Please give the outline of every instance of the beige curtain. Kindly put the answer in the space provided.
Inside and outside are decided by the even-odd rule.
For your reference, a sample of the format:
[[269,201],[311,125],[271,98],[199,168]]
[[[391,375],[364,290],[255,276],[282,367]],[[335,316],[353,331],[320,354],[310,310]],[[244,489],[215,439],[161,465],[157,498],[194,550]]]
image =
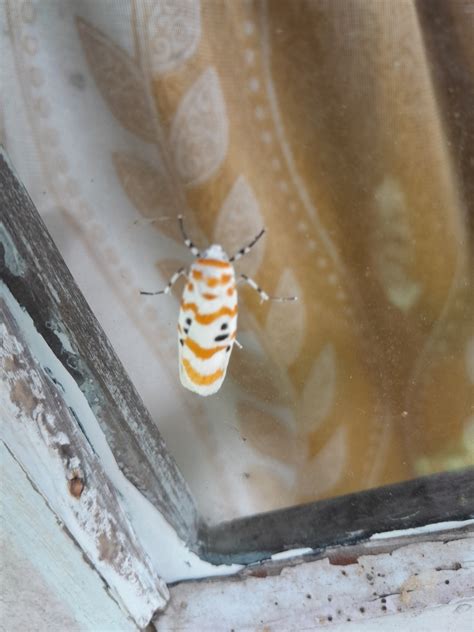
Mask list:
[[[215,520],[346,493],[474,463],[473,208],[474,204],[474,8],[470,0],[76,0],[5,0],[5,54],[8,88],[4,96],[3,139],[76,278],[111,339],[189,481],[205,517]],[[242,289],[238,338],[245,348],[233,351],[227,380],[219,394],[205,400],[183,390],[178,381],[176,327],[178,297],[143,299],[138,289],[157,289],[189,255],[181,245],[175,218],[181,211],[197,244],[220,243],[230,252],[243,245],[265,224],[268,235],[239,267],[271,294],[298,294],[298,304],[261,304],[251,289]]]

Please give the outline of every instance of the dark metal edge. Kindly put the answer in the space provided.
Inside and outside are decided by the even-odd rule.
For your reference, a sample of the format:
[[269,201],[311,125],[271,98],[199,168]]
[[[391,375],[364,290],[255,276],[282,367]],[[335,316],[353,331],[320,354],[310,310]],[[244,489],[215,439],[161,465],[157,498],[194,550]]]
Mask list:
[[366,540],[376,533],[419,527],[440,522],[461,521],[474,517],[474,467],[459,471],[442,473],[333,498],[225,522],[211,527],[201,526],[199,534],[200,547],[199,553],[202,558],[213,563],[240,563],[247,564],[267,559],[276,553],[290,549],[309,548],[320,552],[329,547],[352,544]]

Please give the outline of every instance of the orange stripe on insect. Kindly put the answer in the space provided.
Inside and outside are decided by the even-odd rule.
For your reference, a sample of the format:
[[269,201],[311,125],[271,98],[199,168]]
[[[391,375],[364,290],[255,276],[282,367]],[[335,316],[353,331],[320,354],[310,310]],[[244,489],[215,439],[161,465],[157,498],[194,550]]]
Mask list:
[[188,310],[192,311],[195,315],[195,319],[199,324],[206,325],[210,324],[219,318],[226,315],[232,317],[236,316],[238,312],[237,304],[234,309],[225,306],[214,312],[206,314],[201,314],[198,309],[197,305],[194,303],[187,303],[183,302],[180,307],[184,310]]
[[215,287],[219,285],[227,285],[232,279],[232,275],[224,274],[219,278],[215,277],[211,277],[207,279],[206,283],[208,287]]
[[211,374],[205,375],[200,373],[194,369],[189,361],[185,358],[182,358],[182,364],[188,377],[193,383],[199,386],[207,386],[212,384],[219,379],[224,376],[224,370],[219,369]]
[[231,264],[227,262],[221,260],[213,259],[197,259],[196,262],[197,263],[201,265],[208,266],[227,268],[231,267]]
[[214,277],[210,277],[206,282],[206,285],[209,287],[215,287],[220,283],[220,279]]
[[192,339],[188,337],[185,341],[185,345],[189,348],[196,357],[200,359],[208,359],[220,351],[224,350],[227,347],[223,346],[219,346],[211,348],[206,348],[202,347]]
[[218,296],[214,294],[207,293],[203,293],[201,297],[207,300],[213,300],[218,298]]
[[203,274],[201,271],[194,269],[192,271],[192,277],[196,280],[202,280],[203,276]]

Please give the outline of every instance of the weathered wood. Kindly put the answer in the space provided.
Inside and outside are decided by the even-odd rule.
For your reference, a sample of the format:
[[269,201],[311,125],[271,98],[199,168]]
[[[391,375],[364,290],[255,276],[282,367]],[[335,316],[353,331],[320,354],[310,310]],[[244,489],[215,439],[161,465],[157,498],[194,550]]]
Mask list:
[[26,191],[17,178],[2,149],[0,153],[0,276],[14,296],[32,318],[36,328],[84,393],[98,420],[120,468],[127,477],[167,519],[185,541],[194,541],[197,519],[194,502],[173,458],[168,453],[156,425],[145,408],[95,317],[75,283]]
[[275,553],[289,549],[309,547],[316,550],[340,544],[349,544],[369,538],[373,534],[452,520],[464,520],[474,516],[474,467],[458,472],[448,472],[419,478],[414,480],[298,506],[239,519],[211,527],[202,526],[200,534],[201,557],[215,563],[246,563],[265,559]]
[[58,520],[57,516],[34,487],[20,465],[0,441],[0,496],[2,521],[0,558],[1,562],[1,617],[9,630],[47,630],[51,632],[96,632],[100,630],[112,630],[116,632],[137,632],[137,627],[111,595],[108,587]]
[[[387,553],[361,556],[354,562],[331,563],[328,558],[283,569],[276,575],[265,574],[255,568],[255,573],[221,580],[181,583],[171,588],[171,599],[167,610],[155,619],[155,626],[160,632],[210,630],[214,632],[249,631],[297,632],[323,628],[351,630],[356,622],[365,626],[372,622],[374,630],[415,629],[409,625],[415,615],[425,613],[431,608],[445,604],[452,604],[441,619],[435,615],[425,629],[440,630],[469,630],[474,602],[474,567],[473,563],[474,537],[457,540],[411,544]],[[452,628],[439,625],[440,621],[454,623]]]
[[10,307],[14,299],[3,298],[0,293],[0,374],[2,386],[0,393],[1,439],[76,542],[119,601],[140,627],[147,625],[155,611],[164,607],[168,597],[167,587],[153,569],[135,534],[101,463],[81,429],[67,398],[67,389],[52,380],[38,359],[30,353],[24,323],[18,323]]

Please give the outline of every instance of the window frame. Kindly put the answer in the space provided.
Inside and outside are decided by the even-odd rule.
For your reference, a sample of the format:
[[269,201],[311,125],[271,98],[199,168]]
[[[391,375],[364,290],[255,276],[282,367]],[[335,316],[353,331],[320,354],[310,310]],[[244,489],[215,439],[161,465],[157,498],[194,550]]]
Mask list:
[[[369,543],[374,534],[414,528],[436,523],[468,520],[474,516],[474,468],[425,476],[412,480],[242,518],[210,526],[200,516],[188,487],[176,464],[98,322],[74,281],[27,192],[16,175],[3,148],[0,154],[0,279],[21,307],[32,319],[36,330],[83,393],[105,436],[121,471],[152,504],[172,527],[180,539],[203,560],[215,564],[233,564],[254,565],[270,559],[273,554],[308,548],[310,556],[295,552],[295,560],[306,561],[327,555],[331,551],[349,551]],[[84,435],[80,417],[74,413],[67,422],[75,424],[78,436]],[[63,345],[63,335],[71,342]]]

